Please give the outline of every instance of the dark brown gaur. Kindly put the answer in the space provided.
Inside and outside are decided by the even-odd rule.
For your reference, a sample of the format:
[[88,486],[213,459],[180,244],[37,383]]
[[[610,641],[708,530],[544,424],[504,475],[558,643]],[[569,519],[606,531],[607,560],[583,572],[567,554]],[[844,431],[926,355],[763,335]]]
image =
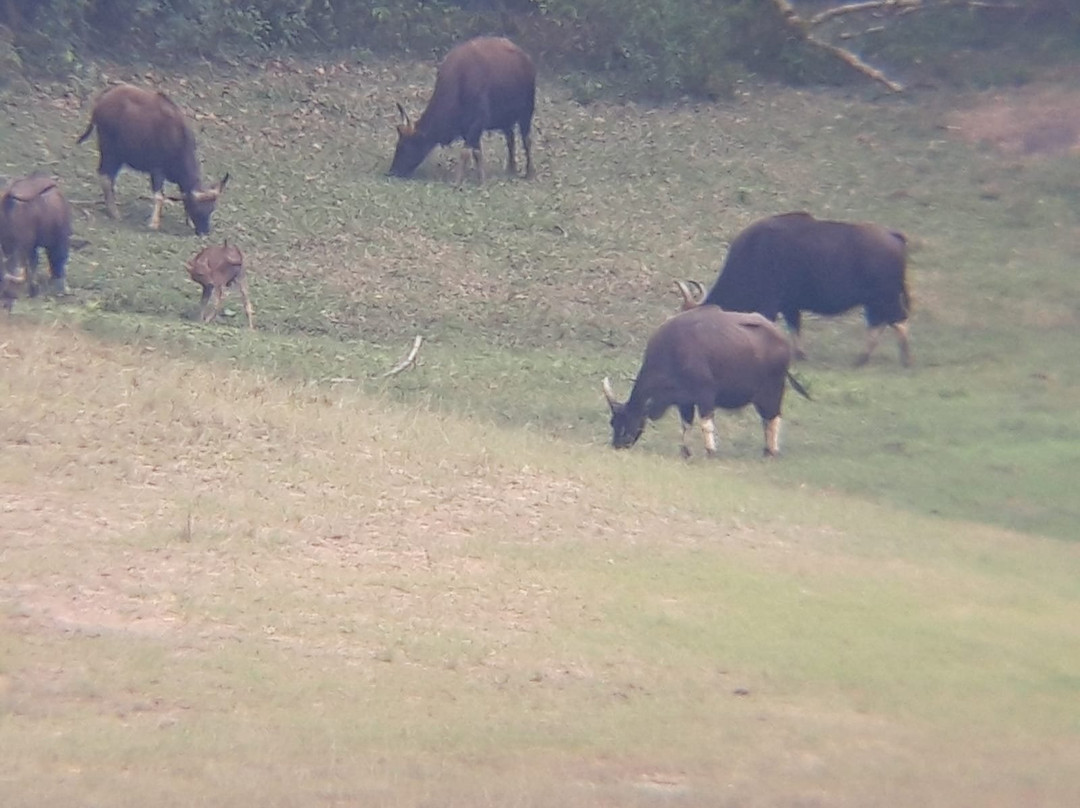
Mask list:
[[762,419],[766,456],[778,455],[782,401],[788,380],[799,393],[809,398],[805,390],[789,373],[792,349],[784,334],[771,322],[757,313],[726,312],[714,305],[700,305],[667,319],[650,338],[628,402],[618,402],[608,379],[604,378],[603,391],[611,411],[612,443],[615,448],[631,447],[642,434],[647,420],[658,420],[672,405],[678,409],[682,424],[682,455],[689,457],[688,435],[696,412],[700,416],[706,451],[710,456],[716,453],[714,414],[716,408],[735,410],[752,403]]
[[0,253],[3,257],[0,285],[0,305],[9,310],[22,285],[28,286],[30,295],[35,296],[39,292],[36,275],[40,249],[44,249],[49,259],[51,284],[54,291],[61,294],[66,293],[66,265],[70,251],[71,231],[71,209],[54,178],[42,173],[35,173],[10,182],[0,190]]
[[121,218],[115,200],[115,178],[124,164],[135,170],[149,174],[155,205],[148,225],[152,229],[159,229],[165,200],[163,188],[166,180],[180,187],[181,197],[171,197],[183,202],[187,216],[198,235],[209,234],[211,216],[229,178],[227,172],[220,182],[208,188],[203,186],[196,154],[196,140],[181,110],[166,95],[125,84],[108,88],[95,102],[89,125],[76,142],[82,144],[96,127],[100,159],[98,170],[107,211],[113,219]]
[[238,289],[242,298],[249,328],[254,329],[254,313],[249,296],[244,267],[244,257],[240,249],[226,241],[221,245],[211,245],[204,248],[186,264],[190,278],[202,286],[201,309],[200,316],[202,321],[208,323],[216,318],[223,304],[225,288],[235,285]]
[[475,161],[479,182],[485,180],[480,140],[485,131],[503,131],[508,149],[507,174],[516,175],[514,127],[519,128],[526,159],[526,178],[534,177],[530,132],[535,103],[536,73],[531,58],[510,40],[499,37],[479,37],[458,45],[448,53],[438,68],[434,91],[420,119],[413,125],[401,104],[397,105],[401,118],[396,149],[389,172],[391,176],[410,177],[436,145],[447,145],[460,138],[466,143],[456,177],[461,182],[470,156]]
[[912,359],[908,335],[908,319],[911,307],[906,277],[906,237],[901,233],[876,224],[820,220],[803,211],[767,217],[750,225],[733,240],[721,272],[703,302],[717,305],[729,311],[759,312],[771,321],[782,315],[790,329],[797,358],[805,357],[800,344],[801,314],[804,310],[832,317],[862,305],[868,328],[867,344],[855,363],[861,366],[868,361],[886,326],[896,331],[902,365],[911,366]]

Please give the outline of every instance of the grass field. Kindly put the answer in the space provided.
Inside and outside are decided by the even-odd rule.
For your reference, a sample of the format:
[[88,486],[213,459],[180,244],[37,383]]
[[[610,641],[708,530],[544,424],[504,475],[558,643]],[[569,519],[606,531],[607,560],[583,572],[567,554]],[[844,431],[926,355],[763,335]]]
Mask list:
[[[544,78],[538,114],[538,179],[452,185],[454,150],[437,153],[412,183],[387,180],[397,98],[418,113],[432,83],[429,64],[277,62],[175,75],[107,66],[97,75],[3,101],[9,125],[0,132],[0,174],[53,170],[77,208],[76,234],[90,243],[70,261],[71,298],[23,301],[0,324],[3,528],[0,537],[0,801],[5,805],[306,805],[1067,806],[1080,802],[1080,550],[1075,476],[1080,460],[1080,372],[1074,349],[1080,324],[1080,165],[1074,148],[1014,150],[978,112],[1063,92],[1032,86],[994,97],[932,92],[897,98],[747,84],[731,103],[577,106],[553,76]],[[719,459],[680,461],[676,417],[655,424],[632,452],[611,452],[600,380],[607,374],[626,392],[649,332],[676,307],[673,278],[713,279],[732,236],[757,217],[791,209],[889,224],[910,237],[915,368],[904,370],[887,340],[866,369],[850,368],[863,340],[858,315],[807,324],[808,361],[796,368],[815,400],[788,399],[782,459],[762,461],[760,427],[749,411],[721,419]],[[192,114],[207,178],[232,174],[214,229],[246,250],[259,332],[246,331],[238,299],[220,324],[195,324],[198,294],[183,265],[200,244],[170,206],[161,233],[145,230],[150,205],[144,176],[120,176],[121,222],[103,216],[92,146],[74,147],[95,93],[112,78],[156,84]],[[381,379],[418,333],[426,338],[419,368]],[[489,166],[505,159],[500,139],[486,141]]]

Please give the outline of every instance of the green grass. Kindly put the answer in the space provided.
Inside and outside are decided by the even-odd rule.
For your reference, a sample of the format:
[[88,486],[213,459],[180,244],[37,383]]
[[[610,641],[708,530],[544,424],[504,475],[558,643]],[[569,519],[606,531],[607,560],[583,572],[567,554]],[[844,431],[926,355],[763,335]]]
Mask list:
[[[886,340],[870,369],[849,369],[861,339],[857,314],[840,321],[811,321],[806,330],[812,360],[798,371],[820,396],[816,404],[789,403],[788,459],[771,474],[790,483],[838,488],[926,512],[969,517],[1071,539],[1070,523],[1080,516],[1062,491],[1061,472],[1077,455],[1077,376],[1070,352],[1077,324],[1076,160],[1066,156],[1019,162],[949,140],[940,125],[965,99],[941,95],[869,102],[837,93],[748,86],[732,104],[656,108],[600,104],[578,107],[555,85],[542,88],[536,142],[540,176],[534,183],[500,180],[457,188],[448,179],[454,150],[438,151],[412,183],[382,177],[393,146],[393,103],[398,97],[420,108],[431,76],[422,66],[342,63],[319,74],[311,63],[286,63],[282,68],[157,78],[197,118],[206,175],[234,177],[216,218],[217,232],[246,248],[262,336],[252,339],[187,328],[197,300],[182,264],[197,245],[170,207],[162,234],[145,231],[145,177],[122,173],[119,192],[125,221],[103,219],[94,174],[95,150],[71,145],[87,116],[86,103],[48,104],[49,94],[7,101],[13,124],[5,134],[2,163],[10,173],[44,165],[59,173],[79,210],[77,231],[92,243],[72,260],[70,277],[83,313],[73,313],[90,331],[232,358],[254,368],[310,380],[362,379],[367,390],[418,333],[426,338],[421,372],[394,381],[398,396],[442,409],[600,444],[606,427],[598,380],[610,374],[627,390],[648,333],[674,309],[673,278],[713,279],[729,240],[754,218],[788,209],[808,209],[821,216],[882,221],[906,231],[912,242],[911,281],[917,306],[912,326],[917,368],[907,373],[896,367],[894,347]],[[731,462],[750,462],[758,430],[738,423]],[[670,423],[640,448],[671,453]],[[504,160],[499,138],[489,140],[489,167]],[[32,303],[19,316],[37,316]]]

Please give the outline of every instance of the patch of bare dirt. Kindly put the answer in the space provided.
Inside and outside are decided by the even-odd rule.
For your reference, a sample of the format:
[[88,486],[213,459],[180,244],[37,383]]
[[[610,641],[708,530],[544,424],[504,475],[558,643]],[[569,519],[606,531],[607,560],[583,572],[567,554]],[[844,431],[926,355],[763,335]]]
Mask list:
[[1050,85],[1038,87],[1027,87],[1005,92],[997,91],[985,97],[977,106],[952,113],[947,123],[949,130],[971,144],[986,145],[1011,156],[1047,156],[1080,153],[1080,90],[1059,86]]

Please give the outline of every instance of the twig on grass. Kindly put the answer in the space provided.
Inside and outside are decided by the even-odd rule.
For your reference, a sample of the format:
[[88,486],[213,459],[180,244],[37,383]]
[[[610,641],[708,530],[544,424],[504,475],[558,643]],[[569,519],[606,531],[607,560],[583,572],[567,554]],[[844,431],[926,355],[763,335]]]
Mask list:
[[419,350],[423,341],[423,336],[417,335],[414,340],[411,350],[407,356],[390,370],[382,375],[382,379],[394,376],[402,372],[408,368],[415,366]]

